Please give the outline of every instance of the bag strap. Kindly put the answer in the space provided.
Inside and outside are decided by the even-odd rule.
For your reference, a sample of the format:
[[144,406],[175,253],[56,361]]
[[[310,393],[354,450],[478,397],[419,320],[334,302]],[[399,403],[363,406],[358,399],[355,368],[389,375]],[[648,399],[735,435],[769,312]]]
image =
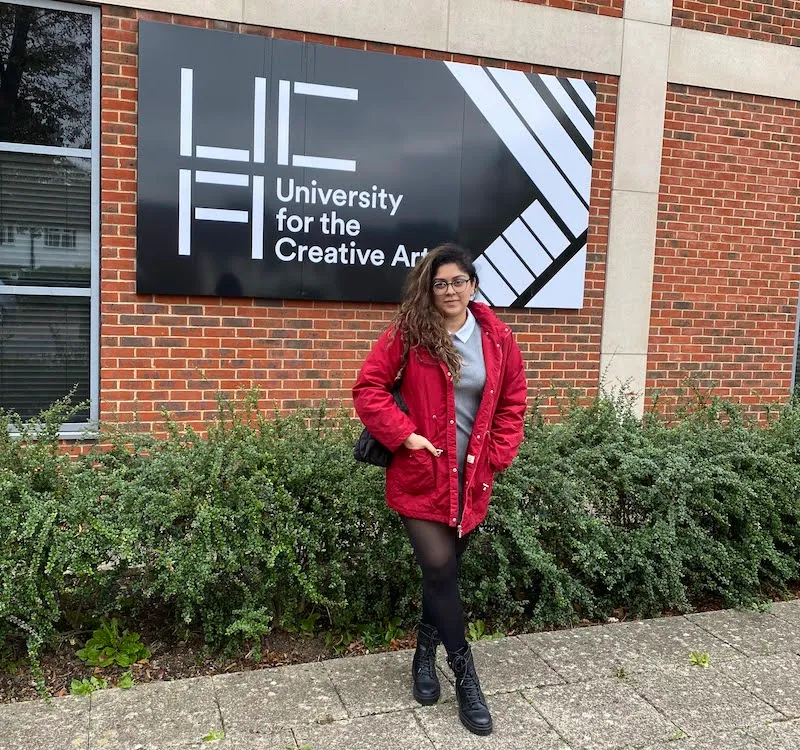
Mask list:
[[404,348],[399,369],[393,384],[393,388],[398,388],[402,380],[406,366],[407,366],[410,355],[410,348],[407,342],[404,339]]

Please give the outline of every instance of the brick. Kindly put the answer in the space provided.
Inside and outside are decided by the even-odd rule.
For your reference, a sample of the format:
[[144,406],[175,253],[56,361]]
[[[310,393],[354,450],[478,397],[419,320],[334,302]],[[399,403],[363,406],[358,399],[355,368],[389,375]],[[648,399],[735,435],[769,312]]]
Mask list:
[[707,32],[765,41],[777,44],[800,46],[800,25],[796,24],[797,13],[800,9],[795,1],[779,4],[762,5],[751,3],[742,3],[740,7],[732,7],[738,4],[720,0],[710,3],[697,3],[692,0],[674,0],[673,5],[673,26],[702,30]]
[[622,17],[622,2],[619,0],[594,0],[586,2],[581,2],[574,0],[516,0],[518,1],[530,4],[545,5],[558,8],[582,12],[600,14],[615,17]]
[[[686,121],[688,102],[694,102],[692,114],[713,113],[731,134],[726,156],[720,156],[708,147],[695,155],[693,143],[676,141],[664,150],[652,307],[647,386],[666,388],[658,408],[670,410],[686,392],[682,381],[670,381],[664,374],[670,370],[695,379],[715,394],[750,404],[750,392],[770,400],[784,400],[789,394],[794,345],[797,268],[791,263],[797,244],[783,242],[783,234],[794,235],[800,223],[794,214],[787,214],[775,190],[776,178],[791,169],[775,148],[774,114],[787,118],[786,127],[800,128],[800,105],[766,98],[669,85],[664,129],[667,137],[678,130],[677,123]],[[715,130],[712,118],[697,117],[697,140]],[[758,237],[758,252],[742,244],[742,238]],[[677,256],[675,238],[684,238],[687,244]],[[706,375],[714,373],[713,383]]]

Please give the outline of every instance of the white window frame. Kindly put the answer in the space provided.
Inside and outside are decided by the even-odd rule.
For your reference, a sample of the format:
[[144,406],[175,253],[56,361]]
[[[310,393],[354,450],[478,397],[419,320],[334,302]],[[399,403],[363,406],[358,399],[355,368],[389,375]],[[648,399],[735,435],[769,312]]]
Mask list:
[[100,122],[101,92],[101,9],[53,0],[7,0],[10,4],[89,15],[92,19],[91,42],[92,87],[91,98],[91,148],[85,149],[32,145],[18,143],[0,142],[0,152],[79,157],[91,159],[91,221],[90,284],[89,288],[52,287],[40,286],[32,287],[7,285],[0,287],[0,294],[60,297],[90,297],[90,379],[89,384],[90,412],[88,422],[72,422],[62,424],[59,437],[66,440],[96,437],[99,419],[100,309],[100,187],[101,145]]

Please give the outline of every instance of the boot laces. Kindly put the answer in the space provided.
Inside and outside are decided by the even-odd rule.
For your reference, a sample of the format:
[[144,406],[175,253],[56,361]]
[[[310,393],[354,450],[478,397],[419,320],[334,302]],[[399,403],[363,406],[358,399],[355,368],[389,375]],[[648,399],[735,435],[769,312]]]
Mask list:
[[421,654],[420,654],[418,662],[417,673],[431,678],[435,677],[435,664],[436,642],[433,638]]
[[454,671],[459,675],[458,680],[469,707],[482,706],[485,702],[477,676],[474,670],[471,666],[467,658],[459,656],[454,661]]

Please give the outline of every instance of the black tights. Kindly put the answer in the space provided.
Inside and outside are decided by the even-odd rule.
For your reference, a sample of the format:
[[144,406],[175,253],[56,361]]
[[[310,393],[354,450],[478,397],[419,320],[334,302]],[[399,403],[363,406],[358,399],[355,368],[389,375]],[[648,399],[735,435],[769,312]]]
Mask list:
[[458,574],[460,558],[468,544],[468,535],[458,539],[455,529],[443,523],[402,516],[402,518],[423,575],[423,603],[422,622],[436,627],[448,653],[453,653],[465,645],[463,608],[458,587]]

